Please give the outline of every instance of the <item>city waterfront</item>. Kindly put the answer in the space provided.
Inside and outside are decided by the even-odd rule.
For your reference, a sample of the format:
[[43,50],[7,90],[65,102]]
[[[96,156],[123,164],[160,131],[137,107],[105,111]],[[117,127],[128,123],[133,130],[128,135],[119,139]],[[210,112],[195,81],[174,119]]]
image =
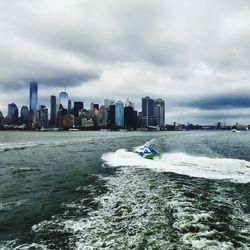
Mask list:
[[[236,134],[229,131],[138,132],[112,132],[108,131],[76,132],[34,132],[0,131],[0,249],[7,249],[250,249],[250,143],[250,134],[247,130]],[[152,143],[161,153],[161,158],[153,160],[144,159],[126,149],[142,145],[147,142]]]

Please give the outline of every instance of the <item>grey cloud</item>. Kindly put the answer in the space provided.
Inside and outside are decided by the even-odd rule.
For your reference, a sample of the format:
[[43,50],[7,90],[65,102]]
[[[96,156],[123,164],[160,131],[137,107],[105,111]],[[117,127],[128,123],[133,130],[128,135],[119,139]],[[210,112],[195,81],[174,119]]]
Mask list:
[[[13,89],[20,91],[25,89],[29,81],[36,80],[40,83],[39,87],[50,91],[67,87],[72,99],[81,97],[79,93],[83,93],[82,98],[89,100],[92,98],[101,103],[105,97],[116,97],[123,100],[130,96],[138,102],[142,96],[149,95],[168,99],[168,107],[183,107],[187,106],[192,109],[213,110],[249,107],[245,92],[250,91],[249,57],[250,53],[250,1],[242,0],[238,1],[228,0],[218,1],[214,0],[194,1],[148,0],[126,1],[104,0],[101,5],[98,1],[80,0],[33,1],[21,0],[0,1],[0,54],[0,90],[7,94],[13,93]],[[227,95],[236,91],[238,95],[230,99]],[[12,95],[9,102],[15,101],[16,96]],[[8,104],[0,102],[0,109]],[[220,102],[222,97],[224,104]]]

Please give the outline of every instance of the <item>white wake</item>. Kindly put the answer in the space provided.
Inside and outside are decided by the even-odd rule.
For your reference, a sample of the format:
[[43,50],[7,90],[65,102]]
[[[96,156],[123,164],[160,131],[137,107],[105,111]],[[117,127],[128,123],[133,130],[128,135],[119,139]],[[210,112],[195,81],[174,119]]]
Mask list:
[[102,160],[109,166],[114,167],[119,167],[124,166],[133,167],[148,168],[156,171],[167,172],[171,172],[179,174],[186,175],[194,177],[198,177],[212,179],[227,179],[234,182],[245,183],[250,182],[250,162],[244,160],[225,158],[212,158],[201,156],[194,156],[183,153],[170,153],[162,154],[160,158],[155,158],[154,160],[150,160],[142,158],[136,154],[131,152],[127,152],[125,149],[121,149],[114,152],[107,153],[102,156]]

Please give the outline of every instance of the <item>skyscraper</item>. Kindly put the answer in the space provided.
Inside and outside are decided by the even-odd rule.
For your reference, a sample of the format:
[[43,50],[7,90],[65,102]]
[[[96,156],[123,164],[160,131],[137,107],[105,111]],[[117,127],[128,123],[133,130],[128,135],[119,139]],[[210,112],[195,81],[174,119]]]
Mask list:
[[33,113],[35,118],[37,112],[38,102],[38,84],[39,83],[31,81],[33,82],[30,82],[30,109]]
[[55,127],[56,125],[56,96],[52,95],[51,97],[50,104],[50,125],[51,127]]
[[17,108],[16,104],[12,103],[10,104],[8,104],[8,120],[10,124],[12,124],[17,125],[18,123],[18,106]]
[[128,130],[132,129],[136,130],[137,126],[137,111],[134,110],[133,107],[129,106],[125,106],[127,107],[124,107],[124,125],[125,129],[130,129]]
[[20,120],[22,124],[28,124],[29,120],[29,110],[27,106],[23,106],[21,109],[21,115],[20,119],[21,118]]
[[157,99],[155,100],[154,101],[154,115],[157,119],[157,125],[161,127],[165,126],[165,101],[162,99]]
[[3,125],[4,117],[1,111],[0,112],[0,128],[3,128],[4,124]]
[[147,96],[148,97],[142,98],[142,127],[145,128],[148,126],[157,126],[157,119],[154,114],[154,100],[151,98]]
[[108,121],[109,123],[109,128],[112,130],[116,129],[115,128],[115,114],[116,106],[114,105],[110,105],[109,110],[108,109],[109,115],[108,115],[109,117]]
[[60,91],[59,98],[59,106],[60,104],[63,105],[63,108],[66,109],[68,108],[68,93],[65,91],[61,92]]
[[48,110],[45,105],[41,105],[40,104],[39,109],[37,112],[38,124],[40,128],[44,127],[44,128],[48,127]]
[[117,101],[115,105],[115,125],[118,127],[123,127],[124,125],[124,106],[123,102],[119,101]]
[[112,104],[113,106],[115,102],[113,101],[115,100],[110,99],[106,99],[105,98],[104,103],[105,108],[109,109],[109,108]]
[[74,117],[79,117],[79,112],[82,108],[83,110],[83,102],[74,102]]
[[70,100],[68,100],[68,113],[70,116],[72,109],[72,101]]

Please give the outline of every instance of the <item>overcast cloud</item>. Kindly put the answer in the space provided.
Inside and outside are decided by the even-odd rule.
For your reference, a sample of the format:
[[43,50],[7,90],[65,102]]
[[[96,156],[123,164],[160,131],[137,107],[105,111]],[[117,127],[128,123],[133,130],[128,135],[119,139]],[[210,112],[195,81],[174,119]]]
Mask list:
[[250,1],[246,0],[173,0],[98,0],[0,0],[0,110],[6,112],[7,104],[13,102],[19,105],[28,105],[28,92],[29,82],[34,80],[39,82],[39,103],[49,104],[50,95],[57,94],[66,87],[71,100],[84,100],[87,105],[91,101],[102,103],[104,98],[113,98],[124,100],[128,97],[135,100],[137,108],[140,109],[140,98],[147,95],[156,98],[166,99],[166,121],[212,123],[216,121],[238,122],[250,122]]

